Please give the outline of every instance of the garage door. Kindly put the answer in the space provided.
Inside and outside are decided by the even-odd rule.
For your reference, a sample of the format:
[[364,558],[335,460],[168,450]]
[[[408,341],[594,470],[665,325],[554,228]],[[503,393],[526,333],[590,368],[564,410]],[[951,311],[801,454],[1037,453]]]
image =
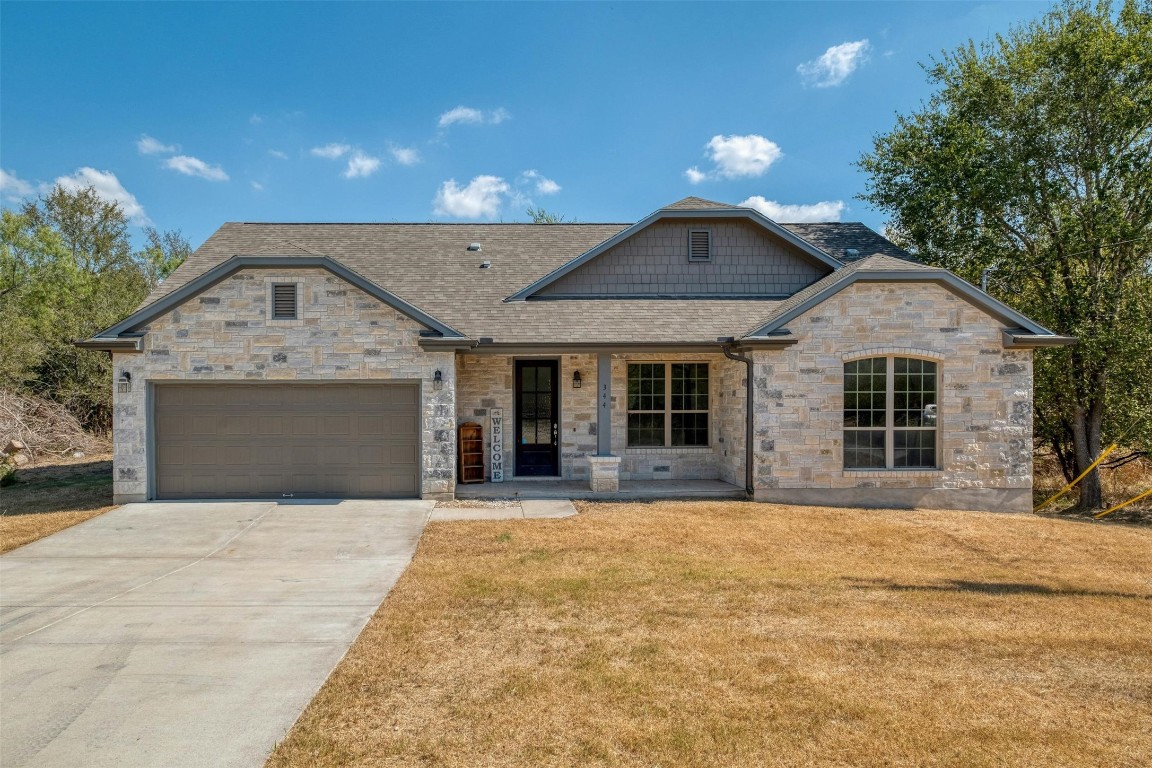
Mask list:
[[156,494],[159,499],[198,498],[308,498],[379,498],[420,496],[419,386],[414,382],[379,384],[157,384],[154,390]]

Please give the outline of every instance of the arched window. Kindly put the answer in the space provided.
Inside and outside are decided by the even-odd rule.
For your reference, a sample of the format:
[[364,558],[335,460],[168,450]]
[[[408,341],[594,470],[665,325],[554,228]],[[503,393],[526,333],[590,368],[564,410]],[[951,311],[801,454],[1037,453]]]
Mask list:
[[890,357],[872,357],[849,362],[844,365],[844,469],[933,468],[938,467],[937,444],[937,413],[938,367],[935,362],[918,358]]

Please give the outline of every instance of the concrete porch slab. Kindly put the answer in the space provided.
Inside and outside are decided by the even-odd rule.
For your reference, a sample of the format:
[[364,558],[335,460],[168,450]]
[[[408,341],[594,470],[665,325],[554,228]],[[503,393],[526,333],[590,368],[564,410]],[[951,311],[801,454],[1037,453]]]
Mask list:
[[592,492],[586,481],[544,480],[514,480],[509,482],[457,485],[455,498],[463,500],[471,498],[479,499],[506,498],[525,500],[567,499],[631,501],[635,500],[681,498],[721,498],[744,499],[746,495],[742,488],[719,480],[620,480],[618,492]]

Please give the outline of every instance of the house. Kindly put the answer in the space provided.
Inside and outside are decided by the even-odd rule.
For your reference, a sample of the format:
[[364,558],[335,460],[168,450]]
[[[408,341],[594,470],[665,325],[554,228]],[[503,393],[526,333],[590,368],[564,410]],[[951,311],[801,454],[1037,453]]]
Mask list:
[[224,224],[129,317],[81,345],[111,352],[114,370],[115,499],[119,503],[152,499],[273,497],[453,497],[457,480],[457,426],[479,422],[490,442],[495,414],[503,442],[484,453],[485,475],[505,478],[558,477],[610,491],[622,480],[715,480],[744,489],[755,500],[846,505],[1024,510],[1032,503],[1032,349],[1071,343],[943,269],[928,267],[858,223],[779,224],[750,209],[686,197],[634,224]]

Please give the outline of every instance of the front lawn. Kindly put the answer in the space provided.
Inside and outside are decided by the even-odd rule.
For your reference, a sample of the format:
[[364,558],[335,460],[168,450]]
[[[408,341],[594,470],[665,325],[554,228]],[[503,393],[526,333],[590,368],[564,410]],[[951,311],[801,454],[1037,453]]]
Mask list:
[[665,502],[648,504],[580,504],[582,515],[564,520],[430,523],[411,566],[270,761],[269,766],[356,765],[427,766],[1145,766],[1152,746],[1152,529],[976,512],[838,510],[727,502]]

